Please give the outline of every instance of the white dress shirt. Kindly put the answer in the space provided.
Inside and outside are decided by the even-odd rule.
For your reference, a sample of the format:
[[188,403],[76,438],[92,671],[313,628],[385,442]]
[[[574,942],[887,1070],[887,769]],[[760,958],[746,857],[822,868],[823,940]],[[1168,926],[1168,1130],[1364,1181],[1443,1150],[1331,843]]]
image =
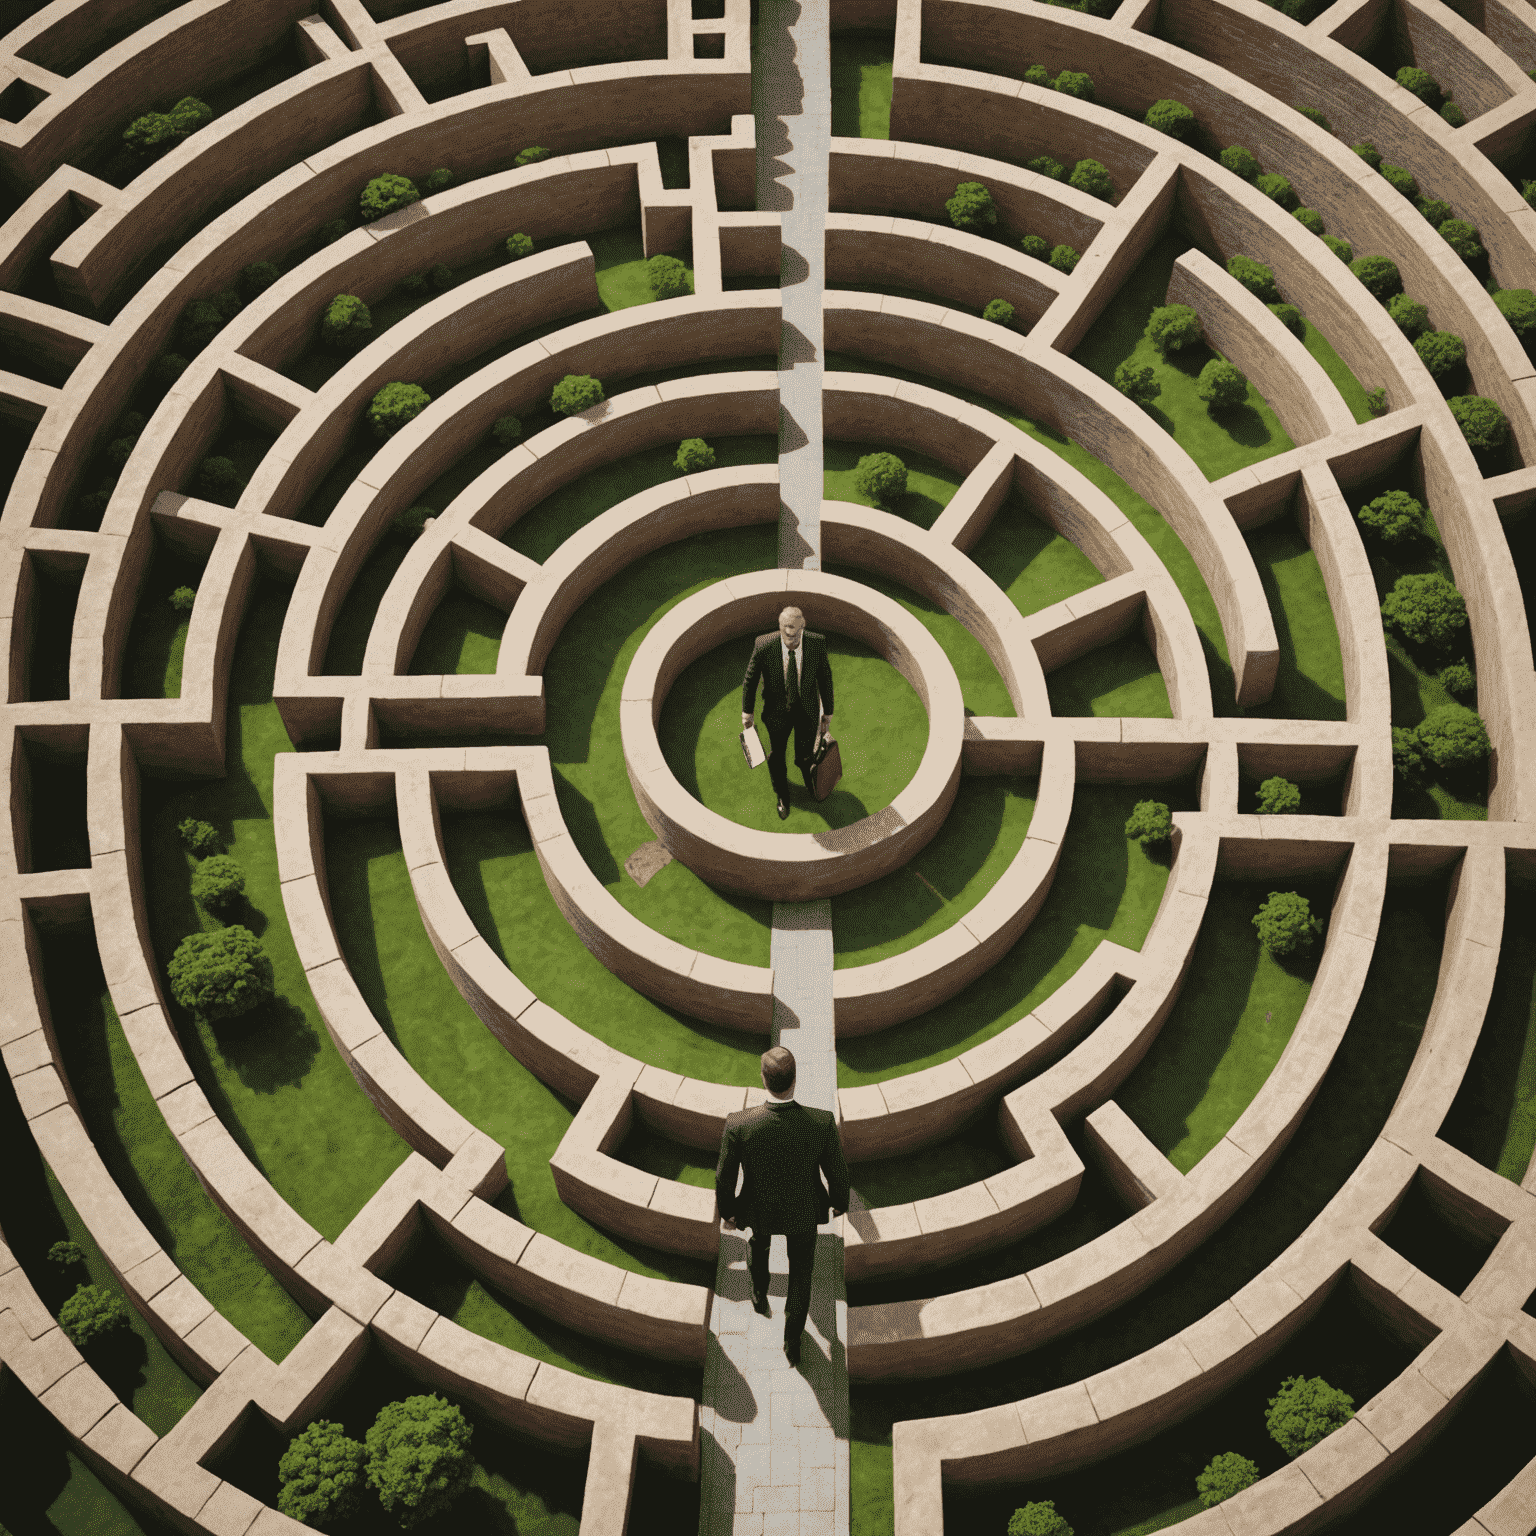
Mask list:
[[[804,643],[803,634],[800,646],[792,653],[781,635],[781,654],[783,662],[786,685],[788,681],[788,671],[792,654],[796,658],[797,674],[797,695],[803,701],[803,685],[805,680],[803,674]],[[813,703],[819,708],[819,691],[813,691]],[[813,708],[810,713],[815,714],[817,709]]]

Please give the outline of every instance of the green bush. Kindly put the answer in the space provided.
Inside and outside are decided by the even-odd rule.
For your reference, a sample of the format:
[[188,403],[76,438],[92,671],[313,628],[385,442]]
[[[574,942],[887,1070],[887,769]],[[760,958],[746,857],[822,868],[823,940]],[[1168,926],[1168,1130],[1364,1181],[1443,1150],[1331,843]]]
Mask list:
[[1378,418],[1386,414],[1389,408],[1385,387],[1381,386],[1368,392],[1366,396],[1366,405],[1372,416]]
[[1443,648],[1456,639],[1467,624],[1465,600],[1452,582],[1437,572],[1406,574],[1399,576],[1380,606],[1384,620],[1412,644]]
[[402,291],[409,294],[415,294],[424,290],[428,285],[429,278],[427,273],[423,272],[406,275],[400,281],[399,287]]
[[1418,337],[1414,344],[1417,353],[1435,380],[1439,381],[1464,364],[1466,357],[1466,347],[1461,337],[1445,331],[1431,330]]
[[1246,376],[1233,364],[1213,357],[1202,369],[1197,382],[1197,393],[1207,404],[1209,410],[1231,409],[1246,401],[1248,382]]
[[1332,1387],[1320,1377],[1306,1378],[1295,1376],[1284,1379],[1276,1397],[1270,1399],[1265,1418],[1269,1434],[1291,1458],[1295,1458],[1319,1443],[1353,1416],[1354,1399],[1347,1393]]
[[222,849],[222,839],[215,828],[209,823],[191,818],[187,818],[178,823],[177,831],[185,848],[195,856],[201,859]]
[[96,1340],[128,1326],[130,1320],[127,1305],[121,1295],[102,1286],[81,1283],[60,1308],[58,1321],[64,1333],[77,1348],[83,1349]]
[[646,280],[655,301],[660,301],[688,294],[690,287],[686,266],[678,257],[658,253],[647,261],[645,267]]
[[1475,677],[1471,667],[1466,661],[1458,661],[1442,669],[1438,677],[1440,684],[1449,693],[1460,696],[1471,693],[1475,686]]
[[1007,327],[1011,326],[1015,313],[1014,305],[1003,299],[998,298],[988,302],[984,309],[982,319]]
[[364,1480],[365,1446],[346,1436],[340,1423],[317,1419],[290,1441],[278,1464],[280,1512],[304,1524],[319,1526],[333,1520],[348,1518],[358,1512]]
[[1420,197],[1415,206],[1422,216],[1437,230],[1441,224],[1454,217],[1454,211],[1451,205],[1444,200]]
[[1395,78],[1398,85],[1409,91],[1426,104],[1435,105],[1440,99],[1441,94],[1439,85],[1435,78],[1426,71],[1413,65],[1405,65],[1396,72]]
[[1048,263],[1054,268],[1068,274],[1072,272],[1080,259],[1079,253],[1069,245],[1063,243],[1052,247]]
[[1380,175],[1400,194],[1410,199],[1417,198],[1419,188],[1416,179],[1406,168],[1386,163],[1379,167]]
[[1127,360],[1117,365],[1112,381],[1118,390],[1136,403],[1144,406],[1150,404],[1160,393],[1160,386],[1151,367],[1137,367]]
[[1193,111],[1184,103],[1171,99],[1160,99],[1147,109],[1143,120],[1145,124],[1182,142],[1187,142],[1196,125],[1196,117]]
[[1256,158],[1246,147],[1234,145],[1223,150],[1219,158],[1222,165],[1227,169],[1250,183],[1254,182],[1262,172],[1262,167]]
[[1353,263],[1353,249],[1349,242],[1335,236],[1327,235],[1321,237],[1326,247],[1347,265]]
[[391,173],[380,173],[367,183],[359,199],[359,213],[363,222],[373,222],[419,201],[421,194],[409,178]]
[[1261,193],[1287,210],[1293,209],[1297,204],[1298,200],[1288,179],[1279,173],[1266,173],[1258,177],[1254,184]]
[[218,913],[236,905],[245,891],[245,878],[242,869],[236,860],[224,853],[205,858],[196,868],[191,881],[191,894],[194,900],[211,912]]
[[1013,1511],[1008,1523],[1007,1536],[1074,1536],[1073,1529],[1055,1509],[1054,1501],[1033,1501]]
[[1230,258],[1226,265],[1226,271],[1251,293],[1266,303],[1280,301],[1280,295],[1275,283],[1274,273],[1270,267],[1247,256],[1237,255]]
[[242,270],[240,276],[241,287],[248,298],[253,298],[265,291],[279,280],[282,274],[277,265],[271,262],[260,262],[247,265]]
[[1445,122],[1453,128],[1459,128],[1465,125],[1467,120],[1464,112],[1460,106],[1453,101],[1447,100],[1439,109],[1440,115]]
[[1326,225],[1320,213],[1316,210],[1304,207],[1300,207],[1293,210],[1293,217],[1310,233],[1316,236],[1321,237],[1326,234]]
[[1424,525],[1424,508],[1416,498],[1400,490],[1390,490],[1363,505],[1357,514],[1358,521],[1369,531],[1389,544],[1396,544],[1417,534]]
[[1419,725],[1416,733],[1419,747],[1430,762],[1440,769],[1464,768],[1483,761],[1491,752],[1491,743],[1481,716],[1463,705],[1451,703],[1433,709]]
[[1502,447],[1508,439],[1509,428],[1507,419],[1496,401],[1486,397],[1470,395],[1452,397],[1447,404],[1466,441],[1474,450],[1485,451]]
[[1211,1508],[1254,1484],[1259,1479],[1259,1469],[1255,1463],[1235,1451],[1216,1455],[1196,1479],[1196,1490],[1202,1508]]
[[167,113],[148,113],[134,120],[123,132],[122,140],[133,155],[143,161],[156,157],[212,120],[214,113],[208,105],[195,97],[187,96],[178,101]]
[[497,419],[492,428],[491,435],[496,444],[504,449],[509,448],[521,439],[522,429],[520,419],[514,416],[508,415]]
[[1429,328],[1429,318],[1427,308],[1404,293],[1398,293],[1387,302],[1387,313],[1407,339],[1414,341]]
[[1053,81],[1053,88],[1057,91],[1091,103],[1095,98],[1093,82],[1086,73],[1064,70]]
[[460,1409],[432,1393],[391,1403],[382,1408],[366,1435],[367,1481],[377,1492],[385,1510],[396,1515],[401,1526],[408,1529],[445,1511],[470,1484],[475,1466],[470,1448],[473,1430]]
[[1331,125],[1328,119],[1320,109],[1310,106],[1296,106],[1295,110],[1328,133],[1332,132]]
[[1322,924],[1312,915],[1309,900],[1294,892],[1271,892],[1252,920],[1263,949],[1272,956],[1281,957],[1309,951],[1322,932]]
[[1419,784],[1424,776],[1429,763],[1420,743],[1416,730],[1412,728],[1394,727],[1391,731],[1391,748],[1394,771],[1409,785]]
[[1105,201],[1114,201],[1114,185],[1106,167],[1096,160],[1089,158],[1077,162],[1070,176],[1069,185],[1078,190]]
[[367,416],[370,428],[376,437],[387,438],[397,432],[422,412],[430,403],[431,397],[419,385],[395,381],[384,385],[374,396],[368,410]]
[[1023,78],[1025,82],[1043,88],[1049,88],[1051,81],[1050,73],[1043,65],[1036,63],[1030,65],[1024,73]]
[[547,148],[540,146],[529,146],[520,151],[515,160],[515,166],[521,167],[546,160],[551,157],[551,151]]
[[197,488],[202,497],[226,505],[232,505],[246,485],[246,481],[239,473],[233,461],[224,456],[213,456],[201,461],[197,475]]
[[593,408],[604,401],[605,395],[601,382],[593,376],[568,374],[559,381],[551,392],[550,403],[551,409],[560,415],[571,416]]
[[705,440],[698,438],[690,438],[681,441],[674,463],[674,468],[682,474],[692,474],[713,468],[716,464],[716,453]]
[[1452,218],[1445,221],[1439,226],[1439,232],[1456,254],[1469,263],[1477,262],[1485,256],[1486,252],[1480,241],[1480,233],[1476,226],[1465,220]]
[[1302,798],[1300,789],[1297,785],[1279,776],[1273,776],[1263,781],[1256,790],[1257,813],[1271,815],[1294,814],[1300,811]]
[[322,225],[316,232],[316,240],[317,248],[322,248],[338,241],[350,232],[351,226],[346,218],[337,218]]
[[533,240],[526,233],[518,232],[508,237],[505,243],[505,247],[508,257],[512,259],[520,259],[531,255],[535,248]]
[[329,303],[322,317],[320,334],[322,343],[333,348],[344,349],[354,348],[366,344],[372,329],[371,312],[367,304],[355,295],[337,294]]
[[173,609],[179,612],[189,612],[194,608],[196,595],[195,590],[189,586],[182,586],[175,589],[170,595],[168,600]]
[[446,189],[452,185],[454,180],[454,173],[448,168],[438,168],[428,173],[422,180],[420,190],[423,196],[429,196]]
[[205,1019],[218,1020],[241,1016],[273,996],[273,967],[256,936],[241,924],[216,930],[191,934],[182,940],[167,966],[172,994],[179,1005]]
[[419,538],[429,520],[435,518],[436,512],[431,507],[423,505],[413,505],[394,514],[391,520],[391,528],[394,533],[410,541]]
[[1031,234],[1025,236],[1021,239],[1020,246],[1023,253],[1035,259],[1048,262],[1052,248],[1048,241],[1040,236]]
[[946,201],[945,208],[954,227],[961,230],[976,231],[995,225],[998,219],[990,190],[980,181],[967,181],[957,185],[954,195]]
[[1374,170],[1379,169],[1382,159],[1374,144],[1369,141],[1362,141],[1351,146],[1352,150],[1365,161]]
[[1536,330],[1536,294],[1528,288],[1500,289],[1492,295],[1495,305],[1518,337],[1523,340]]
[[1066,176],[1066,169],[1062,164],[1049,156],[1043,155],[1034,158],[1027,163],[1026,169],[1056,181],[1062,181]]
[[884,506],[906,494],[908,473],[904,464],[895,454],[883,451],[861,457],[856,465],[854,483],[858,493],[879,505]]
[[1127,839],[1146,847],[1169,842],[1174,829],[1171,811],[1166,803],[1143,799],[1136,804],[1124,827],[1124,832]]
[[81,1245],[70,1240],[60,1240],[51,1245],[46,1256],[49,1262],[64,1267],[84,1262],[86,1255]]
[[1536,205],[1536,180],[1522,180],[1521,189],[1521,195],[1528,204]]
[[243,308],[243,302],[232,289],[206,299],[194,301],[182,313],[178,335],[189,353],[196,353],[210,343],[227,322]]
[[1151,312],[1145,332],[1146,337],[1163,357],[1200,342],[1203,334],[1199,316],[1192,307],[1181,304],[1158,306]]
[[1372,255],[1359,258],[1351,263],[1351,270],[1373,296],[1384,303],[1392,296],[1402,290],[1402,282],[1396,264],[1383,255]]
[[108,462],[116,469],[120,469],[130,456],[137,440],[137,435],[118,438],[110,441],[105,451]]
[[1268,304],[1268,308],[1290,332],[1299,338],[1304,338],[1306,330],[1305,320],[1300,310],[1294,305],[1281,302]]
[[430,269],[429,278],[430,283],[434,290],[441,292],[446,290],[453,286],[455,281],[452,269],[445,264],[440,263],[435,265]]

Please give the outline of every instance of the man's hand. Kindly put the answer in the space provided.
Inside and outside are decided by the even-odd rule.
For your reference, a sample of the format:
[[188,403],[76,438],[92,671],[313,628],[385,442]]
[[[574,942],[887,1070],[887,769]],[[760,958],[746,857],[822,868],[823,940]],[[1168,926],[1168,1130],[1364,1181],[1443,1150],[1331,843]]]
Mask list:
[[742,729],[745,730],[752,727],[754,718],[753,714],[747,712],[743,712],[742,717]]
[[738,1230],[737,1224],[733,1218],[726,1217],[722,1217],[721,1222],[722,1231],[732,1232]]
[[832,716],[829,714],[822,714],[820,724],[820,735],[826,735],[830,728],[832,721]]

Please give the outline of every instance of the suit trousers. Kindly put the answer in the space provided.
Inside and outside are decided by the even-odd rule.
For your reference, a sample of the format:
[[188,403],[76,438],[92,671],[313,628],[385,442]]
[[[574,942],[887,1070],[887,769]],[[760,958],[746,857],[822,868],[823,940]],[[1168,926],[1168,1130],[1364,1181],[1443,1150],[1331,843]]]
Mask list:
[[[810,1304],[817,1233],[813,1231],[786,1235],[789,1265],[788,1286],[784,1336],[786,1343],[797,1342],[805,1326]],[[766,1296],[769,1282],[769,1261],[772,1233],[765,1231],[759,1233],[754,1227],[748,1240],[748,1268],[754,1294]]]
[[781,720],[768,724],[769,736],[768,764],[772,786],[777,798],[788,799],[788,778],[785,754],[791,733],[795,738],[795,760],[809,787],[811,768],[819,727],[819,717],[797,707]]

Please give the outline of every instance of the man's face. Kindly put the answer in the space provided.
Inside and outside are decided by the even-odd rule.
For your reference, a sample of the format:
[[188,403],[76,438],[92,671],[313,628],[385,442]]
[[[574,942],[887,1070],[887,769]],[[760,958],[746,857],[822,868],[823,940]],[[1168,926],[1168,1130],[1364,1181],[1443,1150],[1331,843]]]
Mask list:
[[797,608],[786,609],[780,616],[779,628],[784,644],[791,650],[797,649],[806,624],[803,615]]

